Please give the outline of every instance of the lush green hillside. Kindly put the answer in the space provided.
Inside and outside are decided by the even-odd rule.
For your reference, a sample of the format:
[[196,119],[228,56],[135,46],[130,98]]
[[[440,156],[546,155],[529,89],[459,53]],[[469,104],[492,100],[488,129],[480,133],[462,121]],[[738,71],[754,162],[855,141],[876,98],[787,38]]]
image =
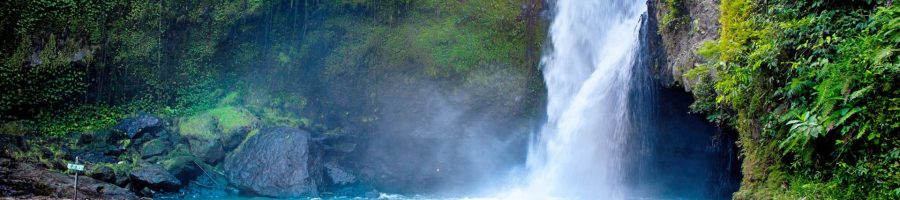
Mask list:
[[720,38],[704,43],[698,51],[707,61],[684,75],[690,80],[700,81],[692,87],[697,100],[692,107],[696,111],[709,113],[709,120],[732,127],[740,133],[744,178],[740,191],[734,196],[739,199],[900,199],[900,91],[897,84],[900,80],[900,8],[889,1],[862,0],[846,1],[814,0],[809,1],[775,0],[721,0]]
[[[0,3],[0,140],[13,142],[0,144],[0,158],[60,171],[82,151],[107,151],[98,147],[105,142],[117,147],[110,158],[91,166],[112,168],[111,174],[128,179],[128,173],[147,162],[157,163],[176,175],[186,166],[221,171],[223,158],[220,143],[227,140],[239,143],[265,127],[283,126],[308,130],[317,138],[337,138],[355,154],[367,154],[366,145],[384,136],[415,135],[424,127],[456,139],[464,137],[460,127],[473,130],[490,129],[499,138],[527,139],[524,128],[530,126],[543,106],[543,82],[537,67],[544,26],[538,17],[542,1],[530,0],[494,1],[387,0],[205,0],[201,1],[87,0],[13,0]],[[113,138],[105,132],[121,132],[114,125],[129,122],[131,116],[145,117],[143,112],[159,118],[165,131],[158,133],[174,141]],[[429,175],[408,174],[427,181],[409,188],[426,188],[426,184],[438,185]],[[417,152],[427,158],[442,146],[420,146]],[[424,160],[416,156],[406,161],[391,157],[375,161],[393,164]],[[462,148],[446,138],[440,145]],[[128,182],[106,181],[124,187]],[[135,193],[147,196],[148,192],[136,189]],[[110,141],[90,141],[96,136]]]
[[[335,115],[357,110],[327,97],[320,97],[322,90],[344,89],[356,94],[375,89],[359,84],[342,88],[327,86],[355,79],[401,80],[392,71],[412,72],[411,78],[475,87],[497,85],[487,81],[495,70],[508,70],[526,77],[527,84],[514,86],[529,88],[531,106],[539,103],[542,89],[536,66],[538,43],[544,37],[536,17],[538,8],[523,10],[526,0],[506,1],[416,1],[402,0],[380,1],[347,0],[333,1],[307,0],[262,1],[246,0],[222,1],[105,1],[77,0],[72,1],[6,1],[0,3],[1,31],[0,114],[3,121],[25,120],[20,122],[41,129],[42,134],[57,135],[105,128],[118,119],[137,111],[144,111],[169,116],[185,116],[217,106],[218,101],[230,94],[240,96],[250,104],[261,98],[268,107],[278,104],[278,108],[260,108],[260,115],[286,115],[281,113],[262,113],[262,109],[277,112],[287,104],[301,110],[297,104],[336,107]],[[318,110],[303,113],[292,118],[314,118],[322,114]],[[316,119],[306,125],[335,126]],[[284,121],[286,116],[271,116],[267,119]]]

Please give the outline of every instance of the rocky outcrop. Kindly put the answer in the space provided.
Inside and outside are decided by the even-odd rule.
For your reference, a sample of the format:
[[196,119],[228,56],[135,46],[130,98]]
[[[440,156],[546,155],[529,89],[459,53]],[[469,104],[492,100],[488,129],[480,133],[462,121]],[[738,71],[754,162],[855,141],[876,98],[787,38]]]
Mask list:
[[[74,187],[75,179],[74,175],[63,174],[36,167],[23,163],[16,163],[18,164],[0,166],[0,196],[20,198],[23,199],[48,199],[71,198],[74,194]],[[79,176],[78,181],[78,198],[91,199],[138,199],[138,197],[126,189],[85,176]]]
[[649,2],[650,14],[659,19],[663,19],[666,14],[671,15],[672,20],[666,24],[660,24],[659,31],[662,40],[660,41],[665,49],[665,65],[662,69],[663,74],[671,74],[672,79],[662,78],[664,85],[681,84],[688,92],[696,80],[689,80],[682,75],[694,67],[696,64],[705,62],[696,52],[700,45],[705,41],[717,39],[719,26],[718,20],[719,14],[718,6],[719,0],[674,0],[672,5],[668,5],[668,1],[664,0],[652,0]]
[[331,185],[340,186],[356,183],[358,178],[352,173],[348,170],[336,162],[327,162],[324,166],[327,177]]
[[270,197],[299,197],[307,195],[319,195],[319,189],[323,184],[323,172],[319,147],[310,141],[310,136],[308,132],[293,128],[278,127],[259,130],[257,134],[251,136],[230,156],[224,161],[224,168],[229,182],[244,191]]

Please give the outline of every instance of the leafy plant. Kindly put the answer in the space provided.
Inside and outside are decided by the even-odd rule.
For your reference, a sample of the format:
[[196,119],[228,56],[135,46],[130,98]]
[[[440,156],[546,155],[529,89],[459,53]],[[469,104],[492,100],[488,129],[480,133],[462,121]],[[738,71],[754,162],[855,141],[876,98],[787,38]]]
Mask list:
[[818,120],[816,115],[810,113],[809,111],[796,116],[796,119],[788,121],[787,123],[790,127],[789,136],[782,141],[779,146],[780,148],[784,149],[784,154],[792,152],[801,152],[808,153],[808,146],[810,141],[823,135],[823,129]]
[[[856,0],[841,2],[820,0],[806,1],[768,0],[723,0],[720,4],[722,29],[718,40],[701,45],[698,54],[711,61],[685,74],[690,79],[699,81],[693,91],[697,97],[692,109],[707,112],[711,119],[725,119],[727,124],[738,130],[745,163],[746,171],[763,173],[745,173],[744,182],[737,198],[791,198],[841,199],[863,197],[877,199],[897,197],[894,191],[900,184],[900,175],[895,169],[898,162],[887,158],[900,147],[898,135],[894,134],[900,126],[900,92],[896,90],[900,69],[900,60],[896,54],[900,41],[897,36],[899,8],[884,1]],[[771,151],[782,152],[778,155],[770,155]]]

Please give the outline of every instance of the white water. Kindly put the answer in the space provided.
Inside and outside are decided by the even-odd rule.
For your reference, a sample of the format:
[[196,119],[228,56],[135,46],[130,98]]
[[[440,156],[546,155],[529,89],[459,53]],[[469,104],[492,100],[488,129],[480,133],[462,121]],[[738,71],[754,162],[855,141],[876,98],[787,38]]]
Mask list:
[[549,198],[578,199],[620,199],[628,196],[628,188],[623,187],[624,171],[623,155],[624,143],[629,134],[628,107],[628,94],[635,54],[639,44],[638,40],[641,17],[647,10],[645,1],[635,0],[558,0],[555,6],[555,16],[550,28],[552,48],[541,60],[548,93],[547,121],[540,133],[533,139],[528,158],[529,177],[525,186],[507,195],[510,199],[545,199]]

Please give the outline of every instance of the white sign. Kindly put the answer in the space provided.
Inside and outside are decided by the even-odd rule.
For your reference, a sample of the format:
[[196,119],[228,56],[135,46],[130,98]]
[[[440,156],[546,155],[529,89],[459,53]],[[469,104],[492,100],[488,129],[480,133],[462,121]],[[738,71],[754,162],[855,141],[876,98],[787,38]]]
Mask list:
[[69,163],[67,166],[67,168],[72,170],[83,171],[84,169],[84,165],[75,164]]

